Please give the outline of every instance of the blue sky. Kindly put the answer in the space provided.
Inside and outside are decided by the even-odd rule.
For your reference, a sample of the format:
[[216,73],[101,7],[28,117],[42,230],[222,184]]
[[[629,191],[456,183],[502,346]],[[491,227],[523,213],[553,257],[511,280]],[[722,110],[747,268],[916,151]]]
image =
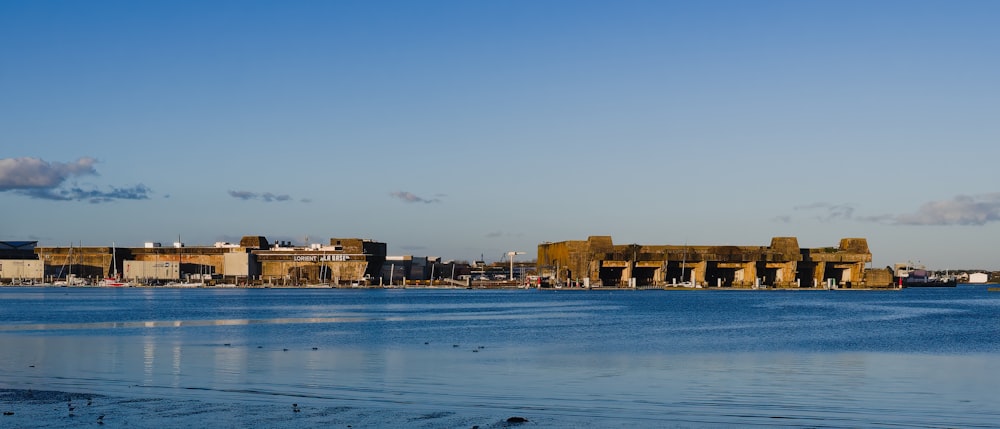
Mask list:
[[297,242],[325,242],[331,237],[365,237],[388,243],[390,253],[495,260],[511,249],[535,254],[538,243],[612,234],[616,243],[767,245],[773,236],[796,236],[803,247],[835,246],[841,237],[867,237],[877,267],[910,260],[936,268],[1000,268],[995,242],[1000,233],[1000,79],[1000,3],[991,1],[541,1],[290,1],[0,1],[0,240],[38,240],[43,245],[139,245],[146,240],[204,245],[252,234]]

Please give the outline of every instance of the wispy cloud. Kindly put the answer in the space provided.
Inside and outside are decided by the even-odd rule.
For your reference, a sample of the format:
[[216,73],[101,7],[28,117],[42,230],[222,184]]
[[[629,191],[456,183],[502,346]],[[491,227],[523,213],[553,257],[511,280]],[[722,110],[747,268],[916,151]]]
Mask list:
[[390,196],[408,203],[423,203],[427,204],[432,203],[439,203],[441,202],[440,198],[435,198],[429,199],[418,196],[409,192],[403,191],[390,192]]
[[137,200],[148,199],[152,192],[150,188],[142,184],[129,187],[110,186],[108,190],[94,189],[86,189],[76,184],[68,187],[63,186],[69,178],[83,176],[99,176],[94,166],[97,162],[95,158],[83,157],[71,163],[49,162],[33,157],[0,159],[0,192],[10,191],[33,198],[60,201],[85,201],[96,204],[120,200]]
[[772,218],[771,220],[775,222],[784,223],[791,223],[792,219],[791,216],[785,215],[780,215]]
[[34,198],[61,201],[85,201],[95,204],[110,202],[116,200],[139,200],[148,199],[151,192],[149,188],[144,185],[140,184],[135,186],[126,188],[112,187],[106,191],[95,189],[83,189],[77,186],[70,187],[65,189],[31,189],[21,190],[20,193]]
[[[258,193],[258,192],[239,190],[231,190],[227,193],[232,197],[246,201],[253,200],[258,200],[266,202],[281,202],[292,201],[292,196],[285,194],[276,194],[269,192]],[[310,200],[303,199],[302,202],[309,202]]]
[[231,190],[227,192],[231,196],[238,199],[247,200],[251,200],[256,198],[257,194],[253,192],[245,191],[237,191]]
[[[821,202],[793,207],[797,211],[804,211],[812,213],[814,218],[823,222],[829,222],[839,220],[849,220],[853,218],[854,213],[854,209],[851,205],[845,204],[836,204]],[[784,216],[786,222],[790,220],[790,217]]]
[[501,231],[494,231],[486,234],[485,237],[488,238],[492,238],[513,237],[522,237],[524,234],[516,233],[512,233]]
[[959,195],[947,200],[935,201],[928,202],[922,205],[913,213],[880,217],[883,222],[887,221],[899,225],[963,225],[980,226],[991,222],[1000,221],[1000,192],[976,195]]
[[[856,215],[854,207],[847,204],[815,203],[793,207],[797,211],[802,211],[813,214],[814,218],[824,222],[843,220],[878,223],[890,225],[923,226],[947,226],[951,225],[978,226],[1000,221],[1000,192],[974,195],[960,195],[944,200],[932,201],[922,204],[914,213],[870,215]],[[792,216],[783,215],[772,218],[773,221],[788,223],[792,221]]]

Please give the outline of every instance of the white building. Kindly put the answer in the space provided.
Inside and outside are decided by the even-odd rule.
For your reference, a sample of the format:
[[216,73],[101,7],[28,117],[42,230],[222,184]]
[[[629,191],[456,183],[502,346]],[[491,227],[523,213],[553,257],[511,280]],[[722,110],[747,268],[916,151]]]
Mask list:
[[982,284],[987,283],[989,279],[989,275],[985,273],[978,272],[969,274],[968,282],[974,284]]
[[44,271],[44,264],[42,260],[32,259],[11,260],[0,260],[0,282],[12,284],[24,284],[25,281],[40,282],[43,280]]

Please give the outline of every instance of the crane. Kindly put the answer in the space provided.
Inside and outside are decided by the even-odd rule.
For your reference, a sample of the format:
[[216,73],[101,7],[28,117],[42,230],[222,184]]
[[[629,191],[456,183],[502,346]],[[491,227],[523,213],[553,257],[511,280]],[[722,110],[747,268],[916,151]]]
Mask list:
[[524,255],[525,253],[526,252],[512,251],[508,251],[506,254],[510,261],[510,280],[515,281],[513,268],[514,258],[517,255]]

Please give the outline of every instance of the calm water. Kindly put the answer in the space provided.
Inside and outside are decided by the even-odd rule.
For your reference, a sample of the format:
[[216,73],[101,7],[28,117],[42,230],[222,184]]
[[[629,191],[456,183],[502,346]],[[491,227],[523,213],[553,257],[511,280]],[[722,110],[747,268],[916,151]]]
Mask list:
[[561,291],[257,289],[124,289],[0,288],[0,394],[3,410],[15,413],[0,419],[0,427],[75,427],[103,413],[105,427],[259,426],[400,427],[504,427],[507,416],[523,416],[536,427],[776,427],[995,427],[1000,420],[1000,294],[977,285],[950,289],[909,289],[901,291]]

